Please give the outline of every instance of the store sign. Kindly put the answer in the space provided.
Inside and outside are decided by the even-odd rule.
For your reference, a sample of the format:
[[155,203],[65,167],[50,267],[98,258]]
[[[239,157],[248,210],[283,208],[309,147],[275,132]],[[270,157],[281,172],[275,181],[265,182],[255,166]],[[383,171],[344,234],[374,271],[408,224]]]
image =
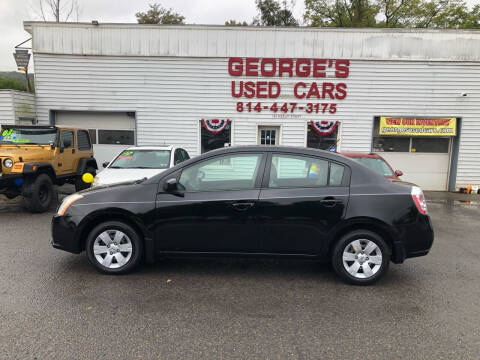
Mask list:
[[[347,85],[344,81],[350,74],[350,61],[345,59],[294,58],[251,58],[231,57],[228,61],[228,72],[230,76],[240,78],[231,82],[231,96],[237,99],[236,112],[260,112],[280,113],[332,114],[336,113],[338,102],[347,97]],[[293,84],[283,87],[275,78],[292,78]],[[279,96],[290,101],[278,101]]]
[[380,118],[379,131],[379,135],[408,136],[456,136],[456,117],[448,118],[424,118],[402,117],[388,117],[384,116]]
[[15,53],[13,54],[17,65],[18,70],[25,71],[27,70],[29,64],[30,56],[31,56],[28,52],[28,50],[26,50],[16,49]]

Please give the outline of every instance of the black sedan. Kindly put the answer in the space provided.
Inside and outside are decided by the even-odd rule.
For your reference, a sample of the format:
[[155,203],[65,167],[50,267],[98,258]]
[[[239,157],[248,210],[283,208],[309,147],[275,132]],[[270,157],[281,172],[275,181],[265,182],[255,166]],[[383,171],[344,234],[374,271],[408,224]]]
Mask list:
[[250,146],[226,148],[212,151],[182,163],[152,178],[134,182],[95,188],[71,195],[64,199],[52,221],[52,246],[76,254],[85,250],[91,263],[102,272],[113,274],[129,272],[143,261],[151,262],[160,257],[228,255],[298,257],[332,262],[334,269],[342,279],[355,284],[371,284],[386,273],[390,262],[401,263],[407,258],[426,255],[433,244],[433,231],[421,189],[411,184],[386,179],[366,167],[338,154],[306,148]]

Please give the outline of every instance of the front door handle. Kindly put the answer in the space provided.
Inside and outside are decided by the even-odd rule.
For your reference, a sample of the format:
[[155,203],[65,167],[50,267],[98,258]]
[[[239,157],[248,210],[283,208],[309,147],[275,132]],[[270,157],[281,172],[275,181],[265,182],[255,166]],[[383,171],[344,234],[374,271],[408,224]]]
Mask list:
[[244,211],[254,206],[254,203],[248,202],[244,202],[246,203],[233,203],[232,205],[236,210],[240,211]]
[[325,197],[324,199],[320,200],[320,203],[326,207],[333,207],[338,204],[342,202],[342,201],[333,197]]

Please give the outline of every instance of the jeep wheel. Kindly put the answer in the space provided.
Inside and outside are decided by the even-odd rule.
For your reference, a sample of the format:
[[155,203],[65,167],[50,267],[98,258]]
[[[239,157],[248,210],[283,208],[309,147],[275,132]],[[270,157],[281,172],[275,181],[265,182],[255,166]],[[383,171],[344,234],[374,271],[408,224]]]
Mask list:
[[91,183],[85,183],[82,178],[85,173],[91,173],[95,178],[96,173],[95,169],[90,167],[88,168],[87,168],[85,172],[83,172],[79,177],[78,175],[75,181],[75,189],[77,192],[91,187]]
[[35,177],[29,178],[25,181],[24,189],[23,189],[25,205],[30,212],[36,212],[38,213],[48,211],[52,204],[55,198],[55,192],[52,181],[49,175],[45,174],[41,174]]

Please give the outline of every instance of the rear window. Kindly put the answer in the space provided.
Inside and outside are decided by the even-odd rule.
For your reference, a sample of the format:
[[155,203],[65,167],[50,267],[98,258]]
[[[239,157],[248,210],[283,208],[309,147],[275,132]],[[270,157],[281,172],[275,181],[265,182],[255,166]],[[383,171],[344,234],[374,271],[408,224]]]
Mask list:
[[77,135],[78,150],[88,150],[92,147],[91,146],[89,135],[87,131],[83,130],[78,130]]
[[372,170],[383,176],[392,176],[394,175],[392,171],[388,165],[383,159],[379,158],[354,157],[351,158],[351,159],[361,164],[366,166]]

